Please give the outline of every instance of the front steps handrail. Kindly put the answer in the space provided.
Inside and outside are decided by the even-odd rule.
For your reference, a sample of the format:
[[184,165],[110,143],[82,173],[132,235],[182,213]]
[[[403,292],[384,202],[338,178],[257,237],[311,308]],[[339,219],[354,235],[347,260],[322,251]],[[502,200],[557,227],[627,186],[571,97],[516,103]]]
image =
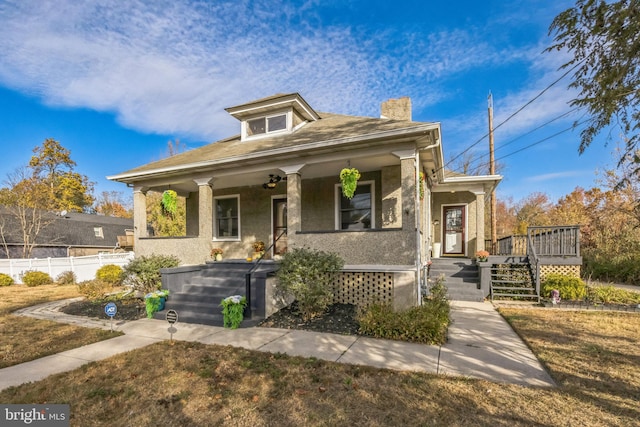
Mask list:
[[[252,275],[257,269],[261,263],[264,258],[264,255],[258,259],[258,261],[252,267],[245,275],[245,296],[247,300],[247,304],[245,308],[244,316],[251,318],[252,316],[251,285],[251,281]],[[272,243],[264,252],[265,254],[272,250],[275,246],[275,245],[283,235],[287,233],[287,230],[285,229],[276,237]]]

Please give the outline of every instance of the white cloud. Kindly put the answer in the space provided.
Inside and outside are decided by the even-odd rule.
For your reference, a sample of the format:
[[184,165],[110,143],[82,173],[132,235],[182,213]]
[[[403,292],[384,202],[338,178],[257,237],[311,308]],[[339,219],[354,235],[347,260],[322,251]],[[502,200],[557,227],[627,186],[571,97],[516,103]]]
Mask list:
[[[28,0],[9,0],[0,5],[0,83],[35,94],[49,104],[114,112],[122,124],[141,131],[185,135],[210,140],[235,133],[238,125],[222,110],[227,107],[279,92],[300,91],[317,110],[377,116],[380,101],[390,97],[409,95],[414,101],[414,109],[421,109],[448,98],[441,81],[471,70],[500,62],[523,61],[528,53],[505,46],[499,49],[481,40],[481,30],[471,29],[434,32],[402,32],[390,29],[380,31],[323,25],[314,2],[308,2],[297,8],[286,2],[272,0],[189,3],[181,0],[156,2],[107,0],[93,2]],[[533,108],[519,117],[512,129],[519,129],[562,110],[561,96],[556,91],[544,107]],[[539,85],[532,85],[528,92],[513,94],[501,104],[501,110],[508,111],[536,91]]]
[[576,177],[594,173],[591,171],[584,171],[574,170],[572,171],[567,171],[551,173],[543,174],[524,178],[523,181],[528,182],[540,182],[551,181],[565,178]]

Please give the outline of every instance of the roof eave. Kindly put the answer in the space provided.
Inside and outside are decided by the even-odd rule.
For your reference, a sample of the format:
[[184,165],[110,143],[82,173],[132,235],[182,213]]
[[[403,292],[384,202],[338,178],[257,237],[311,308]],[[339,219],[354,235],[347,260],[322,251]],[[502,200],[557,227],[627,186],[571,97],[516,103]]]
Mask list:
[[211,168],[217,166],[229,165],[238,162],[255,161],[256,159],[276,156],[282,154],[298,153],[321,148],[326,150],[329,147],[337,147],[358,142],[363,143],[384,139],[417,136],[415,137],[426,135],[432,131],[440,128],[440,123],[426,123],[406,128],[389,130],[355,137],[339,138],[331,140],[327,140],[291,147],[285,147],[261,151],[229,157],[161,168],[138,172],[124,173],[105,177],[109,180],[126,183],[132,183],[141,180],[178,172],[184,172],[190,170]]

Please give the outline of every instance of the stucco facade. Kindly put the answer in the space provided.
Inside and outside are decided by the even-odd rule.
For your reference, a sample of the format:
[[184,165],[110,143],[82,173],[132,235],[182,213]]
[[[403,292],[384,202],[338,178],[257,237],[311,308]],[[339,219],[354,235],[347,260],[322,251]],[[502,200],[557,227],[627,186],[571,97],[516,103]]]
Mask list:
[[[273,242],[278,220],[284,221],[287,248],[305,247],[338,253],[351,271],[371,272],[385,269],[401,278],[402,301],[419,300],[419,278],[430,257],[433,244],[442,241],[442,207],[451,204],[465,205],[464,257],[470,255],[484,244],[484,198],[500,180],[499,176],[471,177],[446,174],[444,165],[439,123],[423,123],[410,121],[410,100],[404,98],[386,110],[391,118],[370,118],[317,113],[296,93],[267,98],[227,109],[242,124],[239,135],[111,177],[134,187],[135,234],[137,254],[165,253],[178,256],[184,264],[198,264],[208,260],[211,247],[223,248],[225,258],[244,259],[253,254],[252,244],[259,239],[269,247]],[[186,198],[187,236],[176,238],[148,237],[146,233],[146,190],[161,191],[170,187]],[[356,168],[361,174],[359,184],[367,196],[349,201],[342,197],[339,176],[342,168]],[[220,226],[215,205],[220,197],[237,199],[237,211],[231,219],[235,228],[221,237],[217,231]],[[270,134],[268,127],[253,128],[254,123],[268,123],[269,114],[277,114],[287,126]]]

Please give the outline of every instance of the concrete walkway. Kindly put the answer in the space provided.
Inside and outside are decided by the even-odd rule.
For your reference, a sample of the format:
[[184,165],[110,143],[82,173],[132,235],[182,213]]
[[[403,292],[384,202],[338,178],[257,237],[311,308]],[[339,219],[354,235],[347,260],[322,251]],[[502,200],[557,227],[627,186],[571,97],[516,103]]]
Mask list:
[[[413,371],[479,378],[497,382],[547,387],[556,385],[532,353],[490,303],[453,301],[452,306],[452,324],[449,329],[449,341],[441,347],[370,338],[303,331],[256,327],[232,330],[204,325],[176,323],[173,338],[177,340],[226,345],[267,352],[280,352],[295,356],[312,357],[330,361],[406,371]],[[113,330],[123,331],[124,335],[0,370],[0,390],[25,383],[40,380],[50,375],[75,369],[87,363],[100,360],[170,338],[167,322],[151,319],[126,322],[113,321]],[[99,327],[108,330],[112,327],[108,318],[96,320],[61,313],[58,309],[70,301],[66,300],[22,309],[15,314],[91,327]]]

